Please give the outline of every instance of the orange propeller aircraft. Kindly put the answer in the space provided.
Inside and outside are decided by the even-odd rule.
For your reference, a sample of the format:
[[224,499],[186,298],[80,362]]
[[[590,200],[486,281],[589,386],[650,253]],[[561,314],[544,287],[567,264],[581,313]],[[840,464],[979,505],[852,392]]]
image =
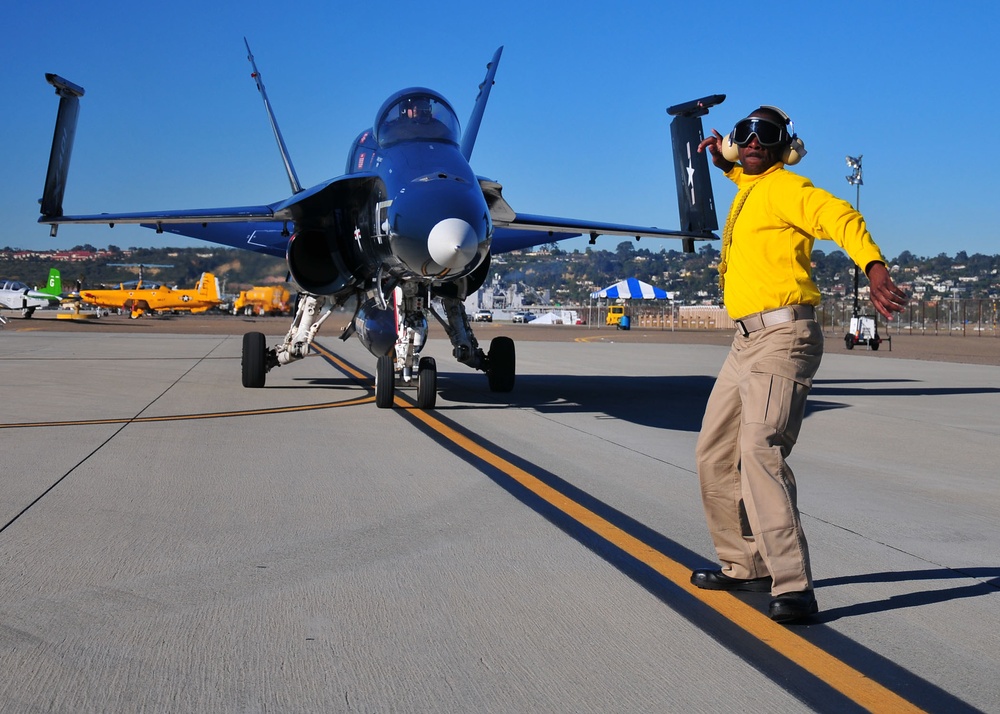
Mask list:
[[146,312],[183,312],[201,313],[219,305],[222,300],[218,280],[212,273],[202,273],[195,289],[177,289],[154,283],[147,283],[140,279],[132,283],[122,283],[118,288],[104,289],[81,289],[78,293],[79,301],[102,308],[128,310],[132,319],[136,319]]

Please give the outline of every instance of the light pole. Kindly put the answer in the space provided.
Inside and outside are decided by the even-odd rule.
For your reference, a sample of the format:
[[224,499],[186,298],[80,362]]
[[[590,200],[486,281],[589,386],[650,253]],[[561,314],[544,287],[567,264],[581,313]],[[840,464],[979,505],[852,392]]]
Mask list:
[[[862,154],[857,157],[846,156],[846,162],[848,167],[852,169],[852,174],[846,177],[848,183],[856,187],[856,210],[860,211],[860,188],[863,184],[862,173]],[[854,276],[853,317],[859,317],[859,303],[858,299],[859,283],[859,268],[855,263],[854,268]]]

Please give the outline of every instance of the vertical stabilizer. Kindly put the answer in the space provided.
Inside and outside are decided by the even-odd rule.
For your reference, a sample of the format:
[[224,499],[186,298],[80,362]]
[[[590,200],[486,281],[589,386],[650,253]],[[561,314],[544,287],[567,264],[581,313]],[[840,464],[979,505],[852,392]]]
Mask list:
[[[698,153],[697,147],[704,138],[702,116],[708,113],[709,108],[724,101],[726,95],[714,95],[667,108],[667,113],[674,117],[671,123],[671,134],[681,231],[697,235],[709,235],[719,228],[710,176],[707,152]],[[684,252],[694,252],[694,238],[684,240]]]
[[487,67],[487,73],[483,82],[479,86],[479,92],[471,115],[462,138],[461,147],[461,152],[467,161],[471,160],[471,156],[492,87],[503,48],[503,45],[497,49]]
[[220,300],[220,290],[218,280],[214,274],[206,272],[202,274],[197,286],[197,291],[200,298],[210,301],[216,301]]
[[252,68],[252,75],[265,106],[269,121],[280,151],[283,164],[290,182],[292,192],[296,194],[303,190],[291,161],[290,155],[284,141],[271,106],[260,74],[249,46],[248,41],[244,38],[250,64]]
[[42,292],[59,298],[62,294],[61,272],[55,268],[50,269],[46,287],[39,290]]
[[[46,73],[46,80],[55,87],[60,100],[50,158],[40,208],[41,214],[47,217],[59,217],[63,215],[62,205],[79,112],[79,97],[84,96],[84,89],[54,74]],[[51,227],[51,235],[56,236],[57,225]]]

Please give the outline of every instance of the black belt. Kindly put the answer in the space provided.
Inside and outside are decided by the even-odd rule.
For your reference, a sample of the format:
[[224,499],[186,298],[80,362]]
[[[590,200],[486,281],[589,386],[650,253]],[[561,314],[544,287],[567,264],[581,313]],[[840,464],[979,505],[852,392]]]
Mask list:
[[810,320],[815,319],[815,308],[810,305],[790,305],[749,315],[735,321],[738,332],[745,337],[762,329],[784,323],[799,320]]

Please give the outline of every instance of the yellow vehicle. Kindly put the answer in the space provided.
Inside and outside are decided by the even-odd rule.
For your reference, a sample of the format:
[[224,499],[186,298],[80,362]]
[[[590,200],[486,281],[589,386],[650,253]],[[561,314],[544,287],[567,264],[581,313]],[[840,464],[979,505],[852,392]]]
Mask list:
[[233,306],[233,314],[256,315],[262,316],[268,314],[277,315],[290,314],[293,304],[290,292],[283,286],[268,286],[264,287],[256,286],[248,290],[240,292]]
[[610,325],[619,326],[621,320],[625,315],[625,305],[609,305],[606,320],[606,325]]
[[207,272],[202,274],[197,286],[193,289],[177,289],[154,283],[143,282],[142,278],[132,283],[121,283],[118,288],[106,289],[81,289],[73,299],[96,306],[111,309],[128,310],[132,319],[137,318],[146,312],[160,312],[183,311],[194,313],[201,313],[219,305],[221,301],[218,279],[212,274]]

